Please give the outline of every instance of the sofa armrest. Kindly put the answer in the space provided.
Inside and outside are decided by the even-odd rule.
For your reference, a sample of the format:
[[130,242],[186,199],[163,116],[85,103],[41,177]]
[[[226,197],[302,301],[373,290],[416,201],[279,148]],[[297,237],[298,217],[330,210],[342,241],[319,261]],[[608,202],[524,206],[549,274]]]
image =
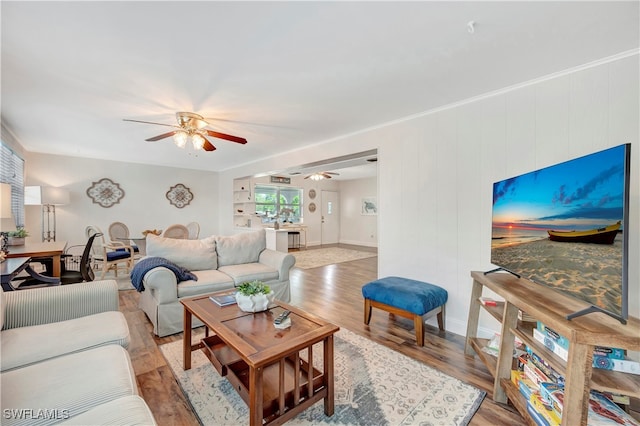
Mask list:
[[178,300],[178,283],[175,273],[165,267],[155,267],[146,273],[143,278],[144,291],[150,291],[159,304],[165,304],[174,302]]
[[104,280],[60,286],[33,289],[9,292],[5,292],[4,296],[6,300],[4,325],[3,329],[9,329],[57,322],[109,311],[119,311],[119,304],[118,287],[115,280]]
[[269,249],[265,249],[260,253],[259,262],[269,266],[279,271],[279,281],[284,281],[289,279],[289,271],[294,265],[296,260],[293,255]]

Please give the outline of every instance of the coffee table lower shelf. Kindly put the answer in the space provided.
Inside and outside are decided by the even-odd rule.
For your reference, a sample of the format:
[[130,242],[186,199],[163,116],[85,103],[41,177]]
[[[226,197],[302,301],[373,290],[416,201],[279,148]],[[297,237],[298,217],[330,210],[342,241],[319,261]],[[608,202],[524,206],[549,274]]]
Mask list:
[[[327,390],[322,372],[314,367],[310,369],[307,361],[301,358],[297,352],[283,358],[267,366],[262,369],[262,402],[263,418],[266,424],[276,420],[280,423],[291,418],[327,396]],[[226,378],[249,407],[250,405],[250,368],[235,351],[229,348],[216,334],[202,339],[202,350],[221,376]]]

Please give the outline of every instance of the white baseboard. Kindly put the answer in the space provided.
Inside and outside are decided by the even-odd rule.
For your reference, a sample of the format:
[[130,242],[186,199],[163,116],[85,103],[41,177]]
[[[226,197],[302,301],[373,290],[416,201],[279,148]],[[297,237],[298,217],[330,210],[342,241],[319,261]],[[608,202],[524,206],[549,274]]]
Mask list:
[[378,245],[377,242],[368,242],[352,240],[340,240],[339,243],[344,244],[355,245],[369,247],[376,247],[377,249]]

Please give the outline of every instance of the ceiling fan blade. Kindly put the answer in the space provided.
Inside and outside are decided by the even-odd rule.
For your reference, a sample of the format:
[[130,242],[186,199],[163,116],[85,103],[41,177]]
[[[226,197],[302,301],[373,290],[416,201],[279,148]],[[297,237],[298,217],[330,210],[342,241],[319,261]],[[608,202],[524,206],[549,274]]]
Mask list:
[[216,147],[209,142],[209,141],[205,139],[205,144],[204,142],[203,147],[204,151],[212,151],[216,150]]
[[152,142],[160,140],[165,138],[170,137],[176,134],[178,132],[176,131],[173,131],[163,134],[147,139],[145,140]]
[[236,143],[245,144],[247,143],[247,140],[243,138],[226,134],[217,132],[210,130],[205,130],[206,134],[210,136],[217,138],[226,140],[231,141]]
[[168,124],[152,122],[137,120],[127,119],[123,119],[123,121],[133,122],[140,123],[149,124],[166,126],[171,127],[177,127],[179,126]]

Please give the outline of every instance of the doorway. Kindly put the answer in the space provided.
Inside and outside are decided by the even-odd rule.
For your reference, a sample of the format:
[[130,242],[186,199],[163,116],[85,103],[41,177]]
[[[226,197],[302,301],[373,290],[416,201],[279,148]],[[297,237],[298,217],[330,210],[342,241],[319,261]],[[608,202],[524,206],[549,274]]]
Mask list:
[[339,193],[335,191],[327,191],[323,190],[321,193],[322,212],[321,210],[321,245],[336,244],[339,242],[340,223]]

